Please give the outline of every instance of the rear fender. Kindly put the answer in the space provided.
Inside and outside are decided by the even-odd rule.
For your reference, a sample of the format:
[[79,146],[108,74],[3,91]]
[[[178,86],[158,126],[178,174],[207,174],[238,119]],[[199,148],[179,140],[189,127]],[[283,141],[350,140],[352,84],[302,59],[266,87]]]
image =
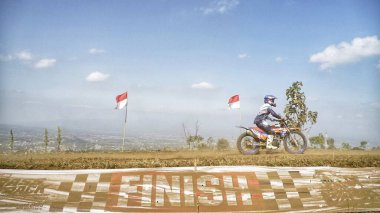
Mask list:
[[251,135],[249,136],[255,137],[255,136],[251,129],[241,126],[237,126],[235,127],[240,128],[246,130],[246,134]]

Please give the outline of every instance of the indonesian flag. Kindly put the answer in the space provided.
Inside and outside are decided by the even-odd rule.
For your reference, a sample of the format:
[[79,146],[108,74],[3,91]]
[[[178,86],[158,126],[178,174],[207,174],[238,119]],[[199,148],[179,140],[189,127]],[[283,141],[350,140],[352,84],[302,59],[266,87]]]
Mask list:
[[127,101],[128,93],[126,92],[124,93],[123,93],[119,95],[116,96],[116,100],[117,104],[115,108],[116,109],[121,109],[125,107],[127,103]]
[[240,109],[240,104],[239,95],[234,95],[236,96],[232,96],[229,100],[228,102],[230,110],[231,109]]

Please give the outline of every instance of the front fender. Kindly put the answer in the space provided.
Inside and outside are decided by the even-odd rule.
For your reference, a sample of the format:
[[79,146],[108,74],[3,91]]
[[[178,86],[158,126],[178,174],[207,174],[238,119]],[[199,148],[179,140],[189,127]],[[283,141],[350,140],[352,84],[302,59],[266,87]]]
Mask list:
[[251,130],[246,130],[246,134],[251,136],[254,137],[255,136]]

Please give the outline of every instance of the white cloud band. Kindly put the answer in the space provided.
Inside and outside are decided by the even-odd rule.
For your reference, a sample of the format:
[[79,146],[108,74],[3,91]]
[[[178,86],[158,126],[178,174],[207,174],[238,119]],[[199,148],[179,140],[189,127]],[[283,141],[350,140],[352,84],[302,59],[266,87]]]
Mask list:
[[23,50],[19,52],[14,54],[0,55],[0,60],[3,61],[19,60],[22,61],[29,61],[33,59],[33,56],[31,52],[27,50]]
[[203,12],[204,15],[217,14],[224,14],[229,11],[233,9],[239,5],[239,0],[219,0],[211,3],[208,7],[199,9]]
[[238,57],[240,59],[245,59],[250,57],[246,54],[244,53],[243,53],[241,54],[239,54]]
[[198,83],[192,84],[191,88],[196,89],[214,89],[214,87],[211,83],[205,82],[202,82]]
[[45,58],[47,59],[42,59],[37,62],[34,66],[35,68],[40,69],[51,67],[55,65],[57,60],[55,59],[51,59]]
[[354,38],[351,43],[343,42],[337,45],[331,45],[326,48],[321,52],[312,55],[309,60],[312,63],[320,63],[320,69],[324,70],[335,67],[336,65],[343,64],[352,63],[358,61],[363,58],[371,56],[380,54],[380,42],[376,36],[367,36],[369,37],[358,38]]
[[89,52],[91,54],[100,54],[105,52],[106,51],[102,49],[93,48],[89,49],[88,53]]
[[18,53],[16,53],[16,58],[23,61],[28,61],[32,59],[32,55],[29,51],[25,50],[22,51]]
[[109,75],[108,74],[104,74],[100,72],[96,71],[97,72],[93,72],[86,77],[86,80],[90,82],[97,82],[106,81],[104,80],[108,79]]

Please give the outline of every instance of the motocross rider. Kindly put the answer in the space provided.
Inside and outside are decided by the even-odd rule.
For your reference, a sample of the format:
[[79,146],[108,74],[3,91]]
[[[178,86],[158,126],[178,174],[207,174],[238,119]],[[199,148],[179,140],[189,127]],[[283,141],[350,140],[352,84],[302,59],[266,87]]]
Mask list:
[[264,98],[264,104],[260,107],[260,111],[259,112],[255,118],[254,122],[256,126],[263,130],[268,134],[266,148],[269,149],[277,149],[278,147],[272,145],[274,134],[275,134],[271,127],[267,122],[267,120],[270,120],[269,115],[271,115],[276,118],[283,120],[283,119],[280,115],[273,111],[272,106],[276,107],[275,99],[277,99],[275,96],[271,95],[266,95]]

